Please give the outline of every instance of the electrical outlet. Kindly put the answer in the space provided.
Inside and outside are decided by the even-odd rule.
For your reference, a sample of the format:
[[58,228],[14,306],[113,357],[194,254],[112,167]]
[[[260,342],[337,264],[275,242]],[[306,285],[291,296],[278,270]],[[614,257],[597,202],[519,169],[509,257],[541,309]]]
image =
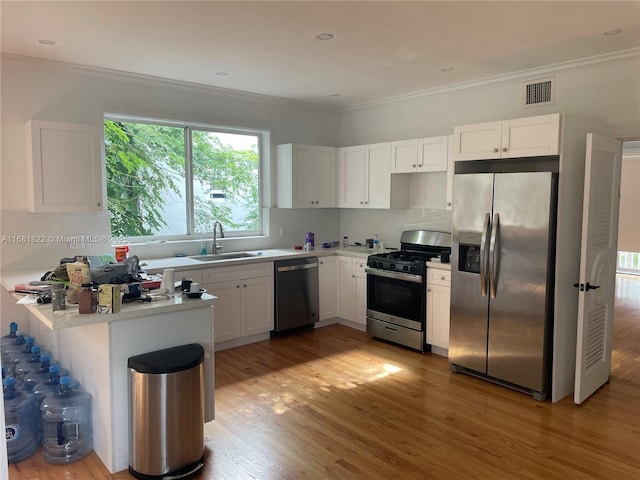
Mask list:
[[279,229],[280,233],[280,236],[284,236],[286,232],[285,228],[282,226],[281,225]]

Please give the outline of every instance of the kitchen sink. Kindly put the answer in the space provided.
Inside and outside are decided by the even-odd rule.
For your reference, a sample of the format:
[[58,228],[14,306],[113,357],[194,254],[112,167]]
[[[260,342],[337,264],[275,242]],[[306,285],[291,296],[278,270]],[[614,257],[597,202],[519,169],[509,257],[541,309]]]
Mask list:
[[191,258],[204,262],[212,262],[233,259],[247,258],[254,257],[260,255],[256,253],[244,252],[229,252],[231,253],[213,254],[191,256]]

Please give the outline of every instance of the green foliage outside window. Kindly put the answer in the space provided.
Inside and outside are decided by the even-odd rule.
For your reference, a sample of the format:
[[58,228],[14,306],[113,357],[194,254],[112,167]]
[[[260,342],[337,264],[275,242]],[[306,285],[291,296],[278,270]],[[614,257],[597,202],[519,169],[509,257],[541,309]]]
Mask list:
[[[239,135],[244,141],[240,147],[224,143],[222,139],[230,135],[182,127],[104,120],[108,204],[112,234],[132,237],[157,235],[161,232],[168,234],[190,234],[210,232],[214,221],[218,219],[224,226],[226,232],[239,231],[258,231],[260,227],[259,198],[259,160],[256,135]],[[193,199],[186,198],[186,165],[185,139],[191,138],[193,192]],[[187,203],[193,201],[193,231],[187,232]],[[211,197],[211,192],[219,192],[218,196]],[[247,140],[254,142],[247,147]]]

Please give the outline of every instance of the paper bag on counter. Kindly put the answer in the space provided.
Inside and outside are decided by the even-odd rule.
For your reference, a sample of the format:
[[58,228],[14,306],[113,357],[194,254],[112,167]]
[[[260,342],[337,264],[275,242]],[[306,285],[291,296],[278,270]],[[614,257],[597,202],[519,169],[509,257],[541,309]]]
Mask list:
[[66,264],[67,272],[69,279],[69,289],[68,287],[66,303],[76,304],[80,301],[78,295],[82,287],[82,283],[90,283],[91,281],[90,266],[82,262],[71,262]]

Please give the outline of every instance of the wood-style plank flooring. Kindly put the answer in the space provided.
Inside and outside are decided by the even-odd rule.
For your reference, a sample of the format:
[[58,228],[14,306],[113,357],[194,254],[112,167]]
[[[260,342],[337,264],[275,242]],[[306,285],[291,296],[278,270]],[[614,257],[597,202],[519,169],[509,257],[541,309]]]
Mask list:
[[[216,421],[206,424],[206,468],[198,479],[242,480],[365,479],[640,479],[640,277],[618,276],[617,282],[611,381],[579,407],[569,397],[557,403],[537,402],[523,394],[461,374],[450,373],[446,359],[430,354],[424,355],[368,338],[364,333],[336,324],[292,337],[274,339],[216,353]],[[9,468],[10,480],[107,479],[133,479],[126,471],[111,476],[93,453],[82,461],[64,467],[45,464],[40,454]]]

